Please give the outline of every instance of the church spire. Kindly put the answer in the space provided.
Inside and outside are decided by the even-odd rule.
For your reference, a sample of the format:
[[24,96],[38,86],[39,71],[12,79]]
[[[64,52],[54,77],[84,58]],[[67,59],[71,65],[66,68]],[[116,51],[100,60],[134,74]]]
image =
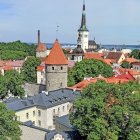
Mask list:
[[83,6],[82,15],[81,26],[79,30],[85,31],[89,31],[88,30],[86,27],[86,19],[85,6],[85,0],[83,0]]

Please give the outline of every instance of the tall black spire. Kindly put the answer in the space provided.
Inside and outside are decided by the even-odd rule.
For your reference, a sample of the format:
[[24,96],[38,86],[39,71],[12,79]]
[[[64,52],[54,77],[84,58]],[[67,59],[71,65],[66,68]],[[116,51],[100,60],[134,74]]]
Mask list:
[[84,31],[88,31],[88,29],[86,27],[86,20],[85,7],[85,0],[83,0],[83,5],[82,16],[81,25],[79,30]]

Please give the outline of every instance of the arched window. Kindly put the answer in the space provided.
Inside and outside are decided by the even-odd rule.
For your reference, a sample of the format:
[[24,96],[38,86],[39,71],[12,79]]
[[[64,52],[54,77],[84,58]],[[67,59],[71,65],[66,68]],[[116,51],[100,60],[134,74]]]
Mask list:
[[52,70],[54,70],[54,67],[52,67]]
[[61,65],[61,70],[63,70],[63,67]]

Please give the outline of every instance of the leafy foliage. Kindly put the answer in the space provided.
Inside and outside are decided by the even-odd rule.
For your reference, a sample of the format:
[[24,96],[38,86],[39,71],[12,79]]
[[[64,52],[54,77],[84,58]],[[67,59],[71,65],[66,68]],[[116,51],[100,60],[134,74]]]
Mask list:
[[4,43],[0,43],[0,58],[4,60],[10,60],[8,59],[15,60],[19,60],[24,59],[28,56],[35,56],[36,50],[36,45],[32,45],[34,44],[30,45],[25,43],[23,43],[19,41],[14,41],[16,42]]
[[39,67],[40,63],[41,63],[39,58],[33,57],[28,57],[26,61],[25,61],[23,65],[22,76],[23,76],[25,81],[31,83],[36,83],[37,79],[37,73],[36,69],[38,65]]
[[0,79],[0,94],[1,98],[4,98],[8,93],[12,93],[13,95],[23,97],[24,95],[24,91],[23,87],[22,89],[23,79],[19,73],[14,70],[9,71],[5,72],[5,74],[3,77],[1,74]]
[[131,68],[131,64],[128,63],[130,62],[124,61],[123,61],[121,65],[123,68]]
[[113,75],[113,71],[111,67],[105,63],[101,61],[94,59],[84,59],[83,61],[79,62],[77,62],[73,69],[69,70],[68,77],[68,85],[71,86],[79,82],[85,78],[83,77],[96,77],[100,75],[100,74],[105,77],[109,77]]
[[136,49],[132,51],[130,55],[130,57],[133,57],[137,59],[140,59],[140,50]]
[[0,140],[8,140],[9,138],[13,140],[18,140],[20,139],[21,131],[19,127],[19,122],[15,121],[14,118],[16,117],[14,112],[11,111],[7,109],[5,105],[2,103],[0,103]]
[[74,104],[74,112],[71,114],[70,119],[71,117],[71,122],[87,140],[139,140],[140,138],[140,118],[139,114],[140,110],[140,88],[139,84],[130,82],[130,83],[120,84],[122,85],[116,84],[108,84],[103,81],[100,81],[95,84],[90,85],[82,91],[81,96]]

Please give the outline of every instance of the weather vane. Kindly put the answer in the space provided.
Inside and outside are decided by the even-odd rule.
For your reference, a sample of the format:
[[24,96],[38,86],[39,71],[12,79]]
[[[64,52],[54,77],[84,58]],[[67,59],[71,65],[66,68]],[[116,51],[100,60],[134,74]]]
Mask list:
[[57,25],[56,30],[56,38],[58,38],[59,26],[60,25]]

